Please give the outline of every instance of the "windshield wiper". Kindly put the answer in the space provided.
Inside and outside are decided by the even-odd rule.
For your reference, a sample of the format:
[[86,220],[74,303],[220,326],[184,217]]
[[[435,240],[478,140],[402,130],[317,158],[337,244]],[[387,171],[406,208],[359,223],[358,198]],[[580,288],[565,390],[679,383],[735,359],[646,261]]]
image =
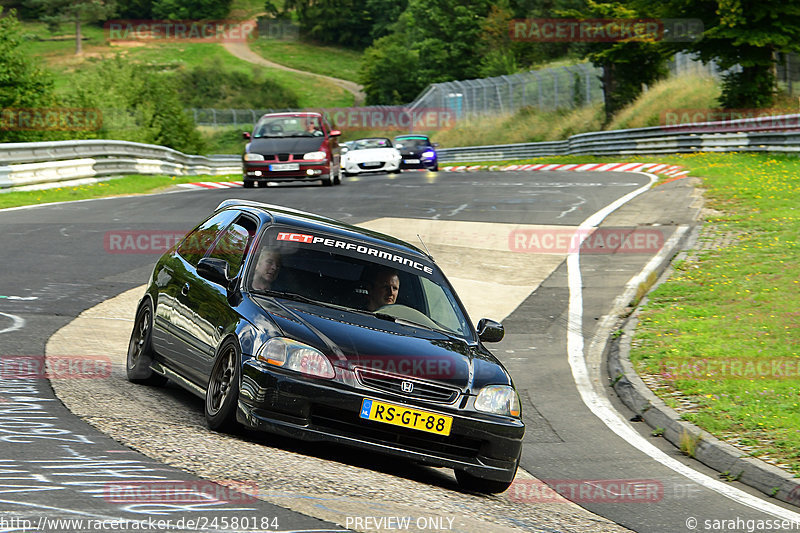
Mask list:
[[328,305],[323,302],[318,301],[299,294],[285,291],[280,291],[265,289],[251,289],[251,292],[261,295],[282,298],[307,303],[322,305]]

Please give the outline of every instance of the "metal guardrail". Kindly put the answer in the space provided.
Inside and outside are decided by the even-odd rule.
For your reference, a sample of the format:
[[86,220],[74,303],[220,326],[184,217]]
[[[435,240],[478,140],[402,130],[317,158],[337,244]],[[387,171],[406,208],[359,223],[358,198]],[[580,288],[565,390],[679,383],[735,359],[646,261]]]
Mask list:
[[613,156],[705,152],[731,152],[736,151],[790,153],[800,153],[800,114],[711,122],[587,133],[574,135],[563,141],[511,144],[487,146],[439,149],[440,162],[482,161],[529,158],[558,155],[584,155]]
[[[439,149],[441,163],[518,159],[558,155],[584,155],[613,156],[700,152],[766,152],[800,154],[800,114],[633,129],[594,132],[575,135],[563,141],[497,145]],[[188,155],[166,147],[131,142],[107,140],[83,140],[30,143],[0,143],[0,188],[72,179],[120,174],[221,175],[242,173],[240,155],[200,156]]]
[[125,141],[103,140],[81,140],[31,143],[0,143],[0,188],[120,174],[219,175],[242,173],[240,155],[206,156],[188,155],[166,147]]

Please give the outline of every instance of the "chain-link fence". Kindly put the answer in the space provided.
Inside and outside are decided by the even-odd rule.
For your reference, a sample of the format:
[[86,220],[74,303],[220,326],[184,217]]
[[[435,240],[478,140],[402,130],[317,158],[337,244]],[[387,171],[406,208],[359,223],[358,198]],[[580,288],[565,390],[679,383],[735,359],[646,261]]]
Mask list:
[[549,110],[573,108],[604,101],[600,77],[603,70],[588,63],[570,66],[557,67],[517,74],[489,78],[439,83],[432,84],[408,107],[413,108],[444,108],[451,109],[457,119],[484,114],[511,113],[523,107],[534,107],[542,111]]
[[[790,95],[800,94],[800,56],[792,53],[779,53],[776,58],[775,71],[778,88]],[[671,75],[704,75],[711,76],[719,80],[727,71],[720,69],[714,61],[704,63],[696,58],[694,54],[678,53],[668,63]],[[729,70],[735,71],[741,68],[737,66]]]

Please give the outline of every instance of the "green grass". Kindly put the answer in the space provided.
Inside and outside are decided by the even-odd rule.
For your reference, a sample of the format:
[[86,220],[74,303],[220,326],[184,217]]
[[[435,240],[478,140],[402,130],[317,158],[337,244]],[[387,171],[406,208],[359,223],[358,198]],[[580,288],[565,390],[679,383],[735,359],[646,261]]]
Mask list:
[[289,67],[352,81],[358,82],[358,71],[364,53],[344,48],[311,44],[302,41],[292,40],[260,39],[251,42],[250,48],[266,59]]
[[71,201],[95,198],[139,194],[156,192],[181,183],[187,183],[212,179],[216,181],[234,181],[242,178],[238,175],[232,176],[181,176],[177,177],[142,175],[130,175],[94,184],[71,187],[61,187],[37,191],[20,191],[0,193],[0,209],[5,208],[55,202]]
[[759,455],[765,454],[787,465],[795,474],[800,474],[800,404],[796,379],[749,378],[720,373],[701,379],[670,379],[661,369],[697,360],[758,362],[785,359],[800,363],[800,328],[798,264],[800,260],[800,187],[796,177],[800,172],[800,158],[755,154],[698,154],[678,158],[696,176],[702,176],[709,208],[717,211],[708,221],[705,239],[736,235],[729,246],[696,253],[696,258],[676,263],[673,277],[650,294],[635,335],[631,357],[642,373],[661,375],[665,392],[679,391],[700,407],[696,411],[684,414],[684,418],[722,438],[736,437],[756,447]]
[[122,43],[108,44],[101,26],[84,25],[82,30],[89,39],[84,42],[84,52],[80,57],[74,54],[73,26],[64,25],[56,41],[39,41],[36,37],[47,38],[53,37],[41,22],[24,22],[24,33],[30,37],[26,42],[27,51],[43,60],[55,77],[56,89],[61,90],[69,87],[74,71],[87,61],[110,57],[118,53],[124,57],[168,71],[182,67],[189,68],[205,65],[214,58],[218,58],[224,71],[262,72],[277,83],[297,94],[300,107],[344,107],[353,105],[353,95],[332,83],[310,75],[297,74],[255,65],[239,59],[228,53],[222,45],[217,43],[198,43],[165,41],[142,43]]

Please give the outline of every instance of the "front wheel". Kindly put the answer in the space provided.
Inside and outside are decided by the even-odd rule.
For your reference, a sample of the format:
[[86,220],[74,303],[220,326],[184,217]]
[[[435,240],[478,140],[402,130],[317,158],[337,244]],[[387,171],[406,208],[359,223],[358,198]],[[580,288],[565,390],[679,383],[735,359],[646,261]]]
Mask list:
[[239,349],[235,342],[229,340],[222,347],[213,367],[206,392],[205,411],[205,418],[210,429],[222,432],[231,432],[237,427],[236,413],[239,391],[239,382],[241,359]]
[[130,338],[126,362],[126,372],[127,378],[130,382],[151,385],[163,385],[168,380],[151,369],[154,353],[151,342],[153,318],[152,307],[149,300],[145,300],[137,312],[133,330]]

